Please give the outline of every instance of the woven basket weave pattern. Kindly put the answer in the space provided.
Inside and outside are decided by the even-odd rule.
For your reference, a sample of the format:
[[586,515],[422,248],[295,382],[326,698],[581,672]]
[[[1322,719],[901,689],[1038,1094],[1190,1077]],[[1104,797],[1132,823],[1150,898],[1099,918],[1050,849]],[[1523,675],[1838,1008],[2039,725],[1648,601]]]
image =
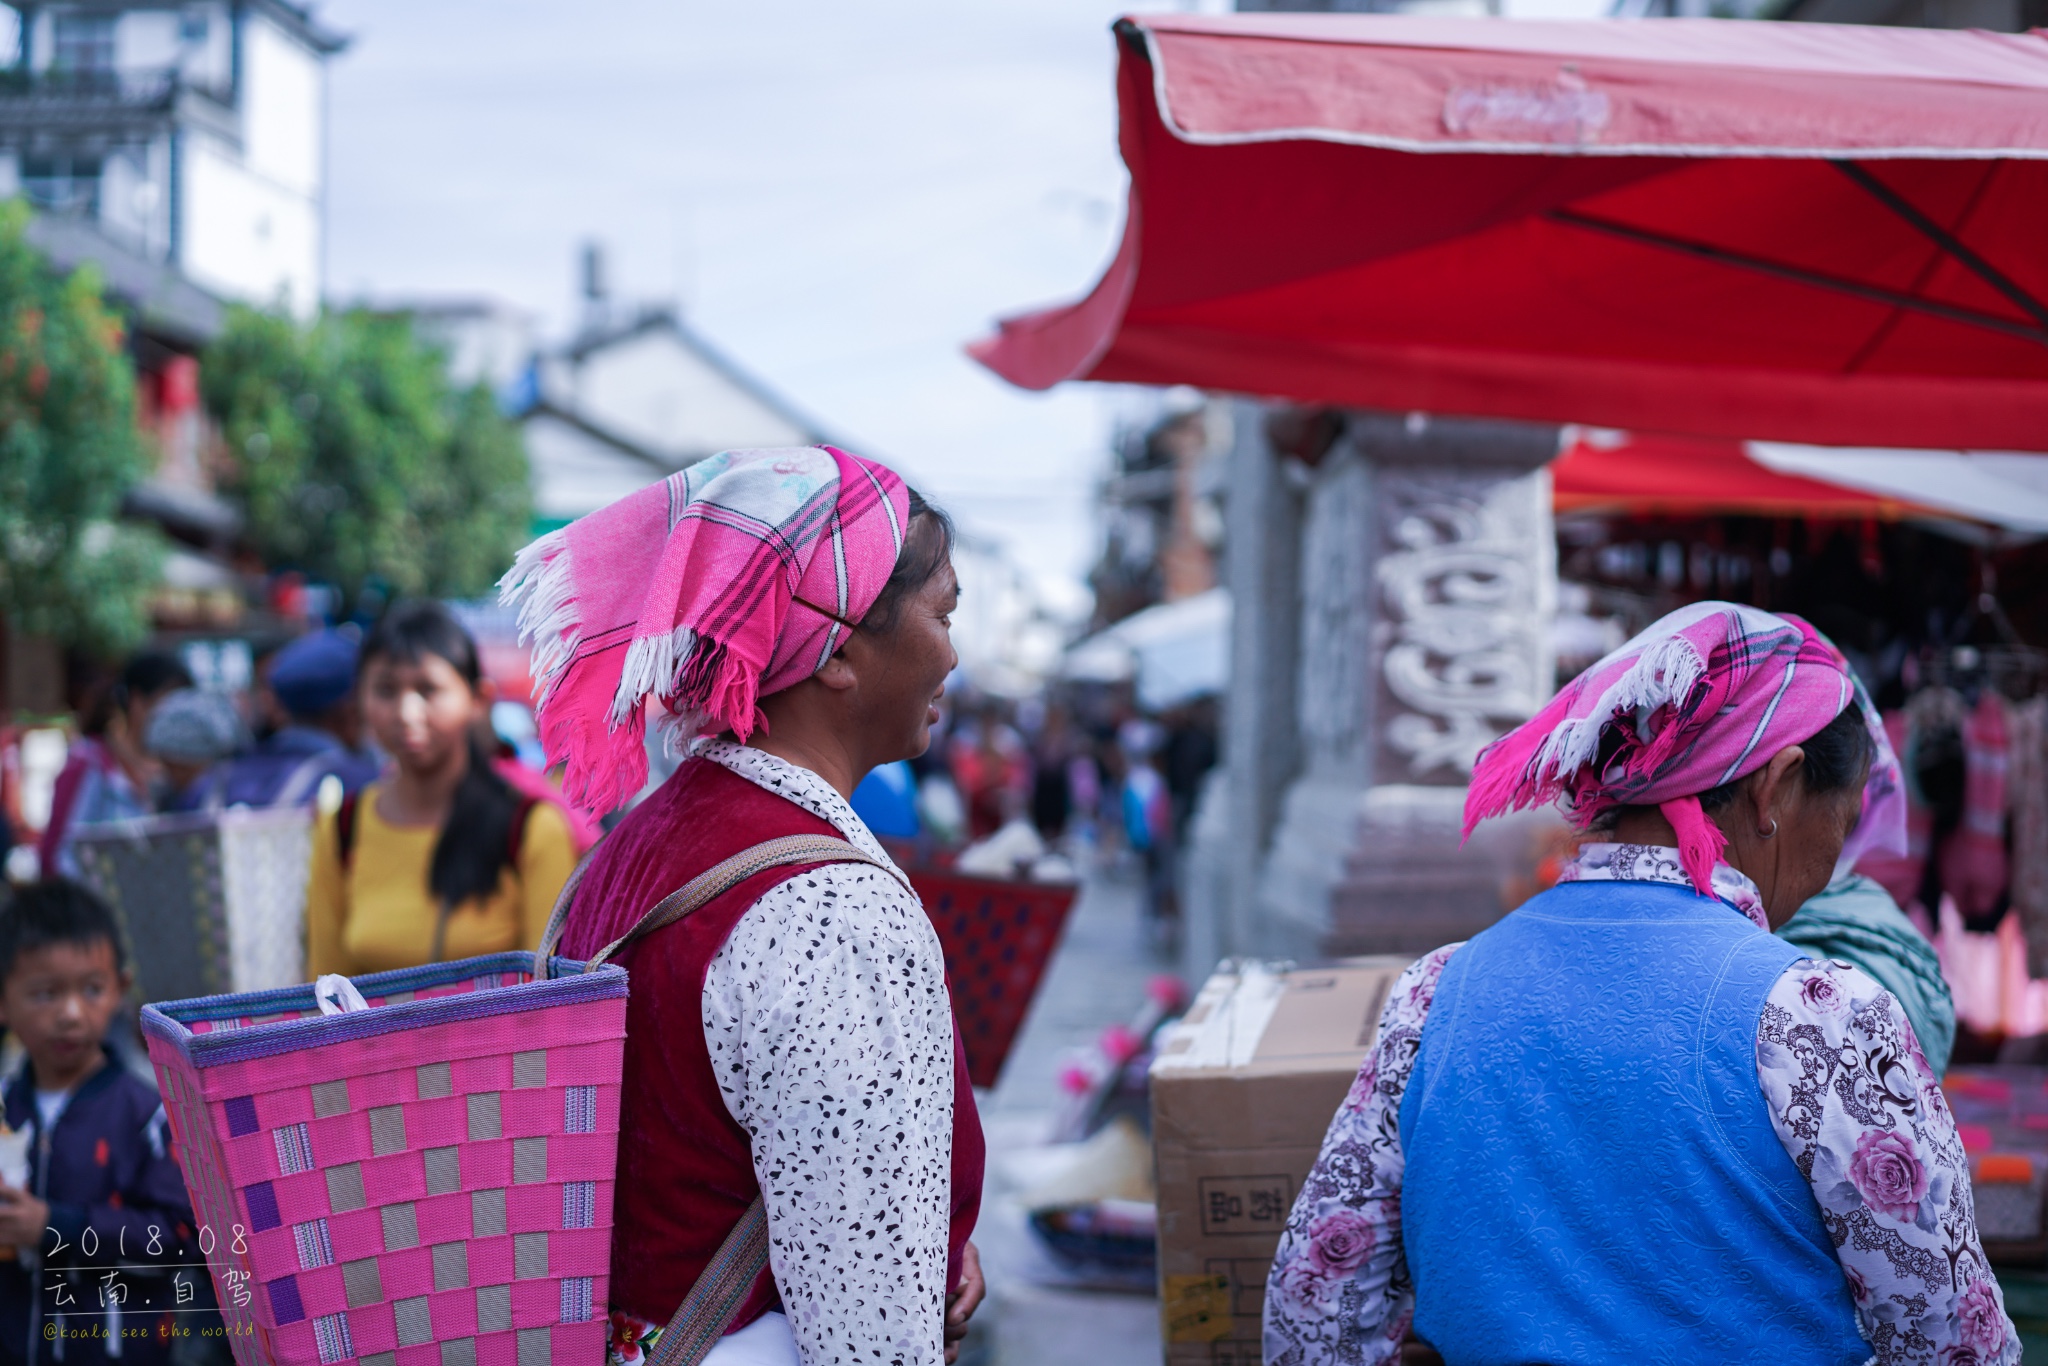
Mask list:
[[239,810],[160,816],[86,827],[73,846],[84,878],[121,916],[144,1001],[178,999],[232,991],[253,992],[298,982],[303,976],[304,955],[300,937],[312,835],[310,812],[302,810]]
[[528,955],[501,956],[357,979],[372,1010],[320,1018],[308,988],[188,1001],[145,1011],[145,1029],[198,1218],[213,1231],[211,1264],[242,1365],[537,1366],[600,1360],[604,1344],[624,1017],[624,974],[617,969],[534,982]]

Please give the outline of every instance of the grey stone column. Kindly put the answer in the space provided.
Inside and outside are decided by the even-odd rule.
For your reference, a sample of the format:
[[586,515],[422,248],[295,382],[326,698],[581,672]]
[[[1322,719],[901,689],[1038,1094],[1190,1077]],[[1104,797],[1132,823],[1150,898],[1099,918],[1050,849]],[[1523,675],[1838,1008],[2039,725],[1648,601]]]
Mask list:
[[1301,466],[1278,457],[1267,439],[1268,406],[1254,399],[1216,399],[1230,404],[1232,441],[1226,468],[1223,580],[1233,599],[1230,684],[1223,706],[1221,762],[1206,786],[1194,821],[1184,875],[1182,966],[1190,981],[1202,981],[1223,957],[1262,951],[1256,882],[1286,789],[1300,765],[1297,717],[1300,615],[1300,526],[1306,498]]
[[1478,749],[1547,700],[1553,683],[1550,632],[1555,596],[1555,552],[1545,463],[1556,453],[1556,428],[1506,422],[1358,414],[1314,474],[1301,536],[1297,717],[1300,770],[1285,794],[1271,848],[1255,875],[1261,952],[1297,955],[1417,951],[1469,935],[1502,915],[1508,883],[1533,862],[1536,832],[1548,818],[1492,823],[1461,850],[1459,828],[1466,782]]

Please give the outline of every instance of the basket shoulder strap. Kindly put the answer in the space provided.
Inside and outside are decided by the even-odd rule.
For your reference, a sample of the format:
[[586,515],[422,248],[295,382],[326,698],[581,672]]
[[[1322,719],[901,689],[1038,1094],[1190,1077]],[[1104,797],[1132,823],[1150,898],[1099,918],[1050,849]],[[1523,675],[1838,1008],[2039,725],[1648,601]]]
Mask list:
[[575,895],[598,849],[603,844],[601,840],[581,856],[558,894],[536,953],[535,977],[544,979],[549,976],[549,961],[554,957],[566,928],[566,917]]
[[[794,835],[767,840],[735,854],[670,893],[648,911],[627,932],[592,956],[587,966],[597,967],[630,943],[654,931],[681,920],[757,873],[776,867],[820,863],[856,862],[870,864],[896,875],[894,870],[840,837],[823,835]],[[562,889],[537,952],[536,975],[546,976],[548,960],[553,957],[565,930],[568,910],[593,854],[586,854]]]
[[624,934],[591,957],[589,966],[599,966],[621,949],[644,936],[679,921],[756,874],[775,867],[832,862],[855,862],[886,866],[848,842],[835,836],[797,835],[765,840],[721,862],[663,898]]
[[650,1356],[649,1366],[698,1366],[725,1333],[770,1258],[764,1198],[757,1196],[711,1259],[662,1332]]

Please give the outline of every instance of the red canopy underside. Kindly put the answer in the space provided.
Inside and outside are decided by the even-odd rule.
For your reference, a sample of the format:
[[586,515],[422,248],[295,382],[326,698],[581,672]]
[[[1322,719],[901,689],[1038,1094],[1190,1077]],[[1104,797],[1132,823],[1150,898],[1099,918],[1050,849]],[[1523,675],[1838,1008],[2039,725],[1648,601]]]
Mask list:
[[1898,518],[1926,512],[1914,504],[1795,475],[1777,473],[1751,459],[1740,441],[1635,434],[1609,443],[1581,439],[1551,465],[1554,508],[1560,512],[1610,512],[1631,515],[1705,516],[1729,514],[1813,518]]
[[[1133,179],[1125,237],[1109,272],[1082,303],[1010,320],[974,354],[1014,382],[1037,389],[1072,378],[1198,386],[1318,402],[1825,444],[2048,450],[2048,159],[2048,73],[2048,42],[2036,37],[1846,30],[1702,21],[1738,49],[1719,70],[1662,24],[1552,25],[1503,58],[1520,26],[1504,21],[1417,30],[1414,21],[1345,16],[1272,36],[1273,22],[1148,18],[1146,46],[1126,26],[1120,82],[1123,151]],[[1494,48],[1476,55],[1415,36],[1483,30]],[[1643,33],[1653,59],[1624,61],[1632,33]],[[1900,73],[1930,53],[1921,81]],[[1371,41],[1393,23],[1403,43]]]

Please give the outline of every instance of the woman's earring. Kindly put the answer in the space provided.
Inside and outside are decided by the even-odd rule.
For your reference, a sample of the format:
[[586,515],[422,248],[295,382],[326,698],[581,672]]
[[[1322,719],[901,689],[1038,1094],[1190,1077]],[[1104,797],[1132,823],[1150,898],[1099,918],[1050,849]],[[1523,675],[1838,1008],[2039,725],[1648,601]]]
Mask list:
[[1761,833],[1760,838],[1767,841],[1775,837],[1778,832],[1778,822],[1773,818],[1769,831]]

